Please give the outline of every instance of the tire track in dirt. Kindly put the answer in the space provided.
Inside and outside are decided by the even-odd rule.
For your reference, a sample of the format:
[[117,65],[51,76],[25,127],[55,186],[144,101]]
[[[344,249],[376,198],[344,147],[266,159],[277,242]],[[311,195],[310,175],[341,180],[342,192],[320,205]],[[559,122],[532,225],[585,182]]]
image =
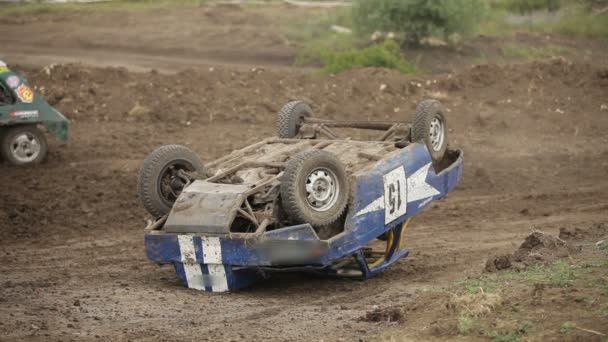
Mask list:
[[17,61],[18,65],[37,67],[41,67],[53,64],[70,63],[83,63],[103,67],[122,67],[134,72],[147,72],[153,70],[168,74],[173,74],[193,68],[214,68],[218,66],[229,67],[238,70],[249,70],[253,67],[263,67],[281,70],[293,69],[314,70],[314,68],[294,66],[294,55],[281,56],[273,54],[245,54],[233,51],[213,51],[187,55],[182,54],[174,55],[166,51],[134,51],[121,47],[99,47],[71,48],[35,45],[29,45],[23,41],[7,42],[5,37],[0,42],[5,49],[2,54],[2,58],[7,61]]

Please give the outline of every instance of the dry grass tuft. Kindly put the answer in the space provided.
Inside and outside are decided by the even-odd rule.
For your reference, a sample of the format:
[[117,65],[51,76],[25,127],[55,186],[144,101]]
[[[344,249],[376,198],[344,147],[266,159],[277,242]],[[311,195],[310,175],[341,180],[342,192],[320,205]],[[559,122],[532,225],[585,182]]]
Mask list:
[[469,293],[462,295],[453,295],[449,302],[448,306],[462,314],[465,314],[472,317],[477,317],[481,315],[489,313],[496,307],[502,303],[502,299],[498,294],[488,293],[484,292],[480,286],[479,291],[473,293]]

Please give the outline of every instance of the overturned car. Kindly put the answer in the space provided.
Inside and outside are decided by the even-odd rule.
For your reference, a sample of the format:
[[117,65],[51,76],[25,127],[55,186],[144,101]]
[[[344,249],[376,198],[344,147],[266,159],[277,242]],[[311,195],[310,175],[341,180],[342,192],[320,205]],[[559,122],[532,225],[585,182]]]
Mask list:
[[[310,107],[302,101],[291,101],[279,112],[277,122],[278,135],[244,148],[205,165],[196,154],[184,146],[172,145],[161,146],[146,157],[140,171],[138,191],[145,208],[154,218],[145,229],[145,243],[148,258],[155,262],[172,264],[184,285],[194,289],[217,292],[233,291],[248,286],[260,278],[268,277],[272,272],[304,270],[331,276],[341,276],[367,279],[409,253],[404,244],[404,234],[410,218],[434,201],[443,197],[455,187],[462,175],[463,151],[448,149],[447,124],[441,104],[434,100],[425,100],[418,105],[413,123],[395,122],[338,121],[315,118]],[[373,139],[359,140],[343,137],[340,130],[351,132],[359,129],[381,131]],[[367,245],[377,238],[387,242],[385,250],[374,250]]]

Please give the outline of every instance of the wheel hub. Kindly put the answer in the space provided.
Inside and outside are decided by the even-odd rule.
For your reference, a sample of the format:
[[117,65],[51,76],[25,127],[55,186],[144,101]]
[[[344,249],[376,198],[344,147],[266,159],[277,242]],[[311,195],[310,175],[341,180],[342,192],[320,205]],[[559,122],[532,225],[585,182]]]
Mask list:
[[37,138],[33,134],[27,133],[23,133],[15,137],[11,143],[10,148],[12,154],[14,158],[20,162],[25,163],[31,162],[37,158],[39,154],[41,149],[41,145]]
[[306,192],[308,204],[316,211],[326,211],[334,205],[339,195],[339,186],[335,174],[330,170],[323,168],[318,168],[309,174],[306,180]]
[[429,131],[431,146],[434,152],[440,151],[443,145],[445,133],[445,126],[440,118],[434,117],[431,121]]
[[163,172],[160,178],[160,192],[164,199],[167,203],[171,203],[177,199],[188,182],[181,174],[183,167],[179,165],[171,165]]

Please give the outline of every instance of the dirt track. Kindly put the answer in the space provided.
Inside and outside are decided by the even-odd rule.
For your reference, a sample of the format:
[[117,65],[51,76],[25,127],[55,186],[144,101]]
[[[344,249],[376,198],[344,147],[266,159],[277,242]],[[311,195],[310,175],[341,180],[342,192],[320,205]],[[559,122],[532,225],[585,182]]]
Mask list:
[[[608,85],[606,70],[557,60],[504,67],[477,67],[455,75],[432,78],[407,78],[395,72],[370,69],[350,72],[337,77],[309,76],[293,72],[207,70],[170,76],[152,73],[140,74],[114,69],[98,69],[73,65],[57,67],[51,70],[25,70],[32,82],[44,88],[48,98],[74,121],[72,138],[67,148],[55,146],[47,164],[34,170],[3,167],[0,172],[5,193],[0,207],[3,254],[0,259],[2,315],[1,328],[6,339],[56,339],[101,337],[152,340],[157,338],[200,339],[328,339],[363,337],[377,333],[383,326],[357,320],[374,307],[411,301],[417,288],[436,287],[480,270],[491,251],[506,249],[536,226],[548,230],[607,221],[608,200],[606,131],[608,119],[600,110]],[[240,293],[217,295],[195,292],[180,287],[171,267],[157,268],[145,259],[141,234],[145,215],[135,195],[136,172],[145,154],[161,143],[174,142],[189,145],[207,160],[272,134],[274,113],[280,104],[295,96],[309,100],[320,115],[380,119],[399,116],[407,120],[417,100],[433,95],[442,99],[449,111],[452,145],[465,148],[465,174],[457,192],[416,218],[408,235],[412,256],[369,282],[315,279],[302,276],[279,276]],[[136,103],[150,107],[138,116],[128,115]]]
[[[420,288],[439,288],[482,269],[488,256],[497,251],[508,251],[535,227],[554,233],[561,227],[578,227],[608,221],[608,69],[555,59],[507,66],[478,66],[448,76],[406,77],[394,71],[361,69],[334,76],[315,76],[296,71],[258,68],[242,70],[226,66],[192,70],[172,75],[70,65],[51,68],[20,67],[53,104],[73,120],[73,135],[67,147],[53,146],[47,163],[33,170],[0,166],[3,194],[0,204],[0,340],[265,340],[368,340],[388,325],[359,320],[377,306],[381,308],[413,302]],[[191,147],[207,161],[274,133],[274,115],[283,103],[294,98],[308,100],[318,114],[337,118],[410,119],[417,100],[430,97],[439,98],[448,109],[451,145],[465,149],[465,174],[456,192],[415,218],[407,235],[411,255],[375,279],[365,282],[321,279],[295,275],[280,275],[242,292],[218,295],[181,288],[171,267],[159,268],[145,260],[142,232],[146,216],[135,194],[137,171],[144,156],[161,143],[180,143]],[[427,327],[409,326],[406,316],[403,330],[414,334]]]
[[6,34],[1,37],[3,57],[29,64],[65,62],[79,62],[107,66],[121,66],[139,70],[154,68],[163,71],[183,70],[188,67],[226,65],[238,68],[247,68],[252,65],[280,67],[292,66],[296,50],[281,33],[273,17],[275,13],[281,13],[282,20],[293,20],[302,11],[312,11],[279,6],[256,6],[246,9],[238,5],[216,5],[212,6],[155,9],[144,12],[136,11],[80,11],[3,16],[0,27]]

